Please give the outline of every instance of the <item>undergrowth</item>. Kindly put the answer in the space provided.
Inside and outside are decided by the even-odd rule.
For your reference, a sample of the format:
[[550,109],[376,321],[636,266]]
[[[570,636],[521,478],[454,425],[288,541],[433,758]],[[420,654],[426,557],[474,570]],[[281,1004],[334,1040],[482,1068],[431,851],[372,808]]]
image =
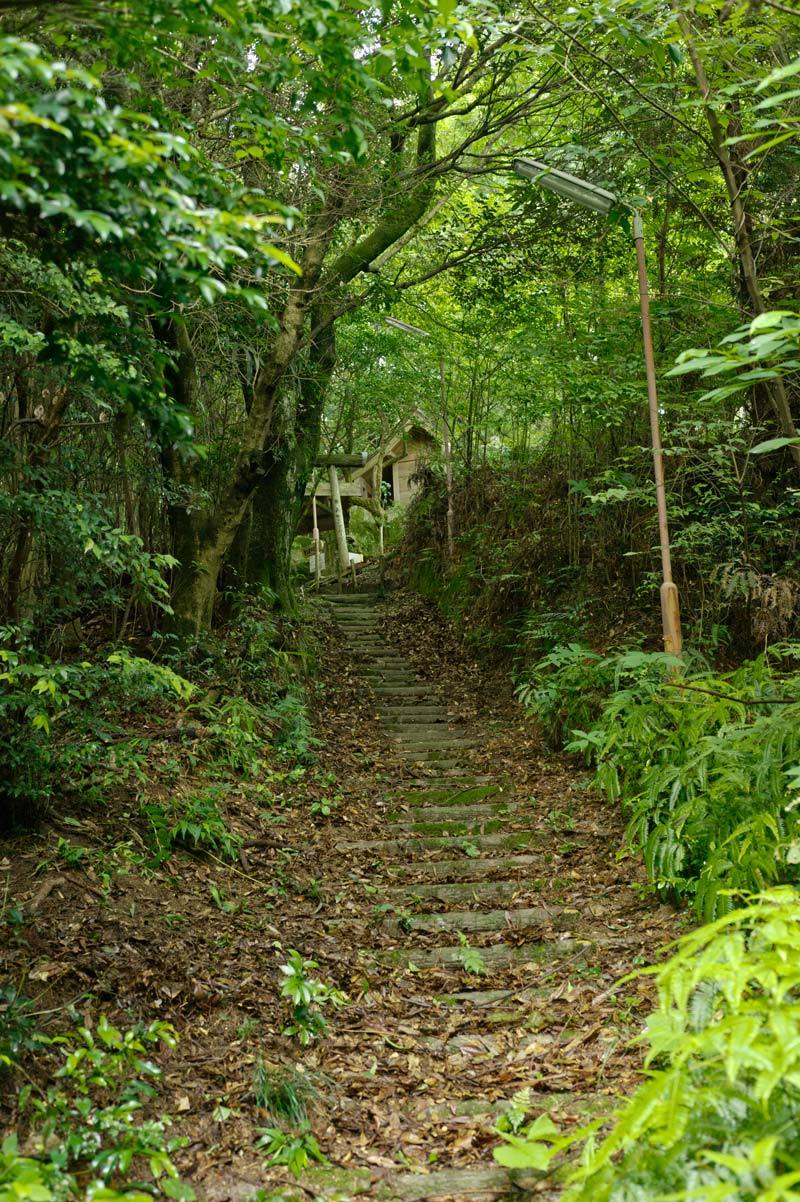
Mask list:
[[627,842],[643,853],[650,878],[660,889],[691,901],[700,917],[708,919],[731,908],[737,896],[800,879],[800,672],[787,668],[800,656],[800,645],[776,647],[729,673],[714,673],[701,663],[682,665],[664,654],[633,651],[603,657],[575,643],[544,655],[518,682],[517,693],[524,705],[540,719],[547,734],[595,766],[595,782],[614,801],[621,801],[628,820]]
[[20,1054],[35,1042],[38,1052],[55,1062],[47,1085],[26,1084],[19,1093],[19,1121],[24,1140],[16,1132],[6,1136],[0,1149],[0,1201],[5,1202],[71,1202],[80,1198],[92,1202],[144,1202],[157,1198],[193,1200],[194,1190],[179,1178],[172,1155],[189,1141],[169,1136],[170,1116],[152,1114],[162,1073],[150,1056],[157,1047],[174,1047],[177,1038],[171,1025],[159,1021],[125,1030],[117,1029],[103,1014],[94,1028],[76,1015],[73,1027],[53,1036],[32,1028],[19,999],[5,999],[15,1004],[5,1009],[5,1035],[0,1046],[0,1070],[16,1068]]
[[800,1196],[800,908],[796,891],[786,887],[765,892],[737,909],[683,937],[666,963],[643,971],[655,976],[659,1000],[640,1039],[646,1045],[645,1080],[609,1121],[603,1117],[578,1130],[562,1133],[545,1113],[528,1123],[531,1097],[520,1095],[497,1127],[503,1143],[495,1150],[496,1159],[508,1167],[549,1170],[562,1152],[582,1148],[582,1163],[572,1171],[564,1202],[795,1202]]

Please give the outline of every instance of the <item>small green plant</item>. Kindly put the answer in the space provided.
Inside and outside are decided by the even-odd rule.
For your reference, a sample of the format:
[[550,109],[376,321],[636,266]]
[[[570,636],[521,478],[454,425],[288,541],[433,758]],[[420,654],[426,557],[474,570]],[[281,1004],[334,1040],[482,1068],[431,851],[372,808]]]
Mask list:
[[24,1051],[33,1050],[37,1043],[36,1023],[31,1000],[18,992],[14,986],[8,984],[0,986],[0,1070],[13,1066]]
[[247,1017],[240,1022],[236,1032],[238,1040],[246,1040],[257,1034],[260,1030],[261,1024],[258,1019],[252,1017]]
[[238,860],[241,838],[229,829],[218,807],[225,791],[220,785],[209,785],[198,795],[187,798],[174,798],[167,806],[157,803],[149,803],[143,807],[143,812],[149,821],[158,859],[167,859],[175,846],[184,847],[190,850],[215,854],[228,861]]
[[327,1029],[327,1021],[322,1011],[329,1006],[337,1009],[348,1001],[346,994],[309,975],[312,970],[318,967],[317,962],[304,959],[298,951],[291,949],[288,954],[290,959],[279,968],[285,979],[281,987],[281,996],[291,1004],[291,1019],[282,1034],[296,1037],[304,1047]]
[[472,975],[483,975],[487,974],[487,968],[483,957],[479,949],[471,946],[467,937],[464,932],[458,931],[458,940],[460,945],[459,956],[462,966],[466,972]]
[[267,1064],[260,1056],[256,1061],[253,1077],[253,1094],[257,1105],[264,1108],[273,1119],[286,1122],[296,1127],[308,1119],[308,1106],[319,1095],[315,1080],[308,1072]]
[[225,897],[224,893],[215,883],[209,883],[209,892],[212,900],[217,909],[226,914],[232,914],[236,912],[238,908],[238,904],[234,901]]
[[371,913],[376,916],[392,916],[397,922],[399,929],[405,933],[409,933],[413,925],[413,913],[406,908],[397,906],[392,903],[383,903],[372,906]]
[[273,1165],[285,1165],[296,1178],[300,1176],[312,1160],[324,1165],[329,1163],[319,1147],[318,1143],[307,1124],[302,1124],[297,1131],[287,1132],[277,1127],[269,1128],[257,1128],[260,1137],[255,1145],[265,1152],[268,1162]]
[[332,797],[324,797],[314,801],[311,804],[311,813],[317,816],[328,817],[338,808],[341,801],[341,796]]

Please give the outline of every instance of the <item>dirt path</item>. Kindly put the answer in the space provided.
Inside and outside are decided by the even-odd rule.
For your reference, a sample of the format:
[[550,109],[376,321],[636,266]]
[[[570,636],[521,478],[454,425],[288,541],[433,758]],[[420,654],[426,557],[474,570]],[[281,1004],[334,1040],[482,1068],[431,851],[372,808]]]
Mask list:
[[[575,1123],[629,1088],[639,1060],[626,1046],[648,1006],[645,985],[614,992],[612,982],[675,933],[675,917],[643,896],[638,865],[616,858],[621,842],[620,819],[588,792],[557,757],[545,757],[519,713],[489,694],[482,706],[474,679],[453,708],[451,683],[442,676],[449,652],[430,644],[416,670],[401,649],[413,612],[388,614],[373,594],[329,598],[349,662],[346,672],[362,688],[380,723],[385,749],[376,776],[373,831],[366,837],[337,837],[331,860],[337,906],[307,938],[306,950],[341,980],[343,964],[353,1003],[333,1019],[331,1033],[305,1056],[303,1069],[334,1085],[335,1099],[320,1139],[335,1168],[311,1170],[285,1197],[500,1198],[523,1185],[540,1197],[557,1197],[554,1186],[512,1178],[492,1161],[492,1122],[517,1089],[531,1088],[535,1110]],[[225,1179],[210,1194],[215,1198],[243,1198],[255,1183]],[[273,1186],[279,1179],[272,1173],[257,1184]]]

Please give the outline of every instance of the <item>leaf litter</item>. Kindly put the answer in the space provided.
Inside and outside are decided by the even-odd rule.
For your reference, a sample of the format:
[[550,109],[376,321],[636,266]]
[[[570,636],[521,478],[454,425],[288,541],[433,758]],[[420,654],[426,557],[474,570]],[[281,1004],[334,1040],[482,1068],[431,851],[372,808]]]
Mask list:
[[[334,1165],[370,1169],[376,1182],[397,1171],[474,1167],[491,1163],[493,1113],[520,1088],[529,1087],[536,1107],[569,1123],[634,1086],[640,1057],[631,1044],[652,1001],[647,980],[613,987],[636,964],[650,962],[679,929],[681,918],[650,895],[639,860],[621,853],[623,827],[620,813],[585,786],[579,764],[545,749],[536,729],[516,705],[504,676],[474,662],[435,609],[419,599],[399,592],[381,610],[382,629],[474,742],[468,771],[502,782],[513,806],[503,818],[502,832],[531,832],[530,844],[516,851],[494,850],[498,865],[474,882],[474,894],[414,896],[414,887],[460,881],[472,834],[459,849],[412,846],[403,857],[341,847],[342,842],[382,840],[389,815],[411,821],[415,807],[401,801],[417,779],[435,778],[436,770],[399,760],[382,732],[378,700],[364,680],[359,662],[321,607],[316,620],[326,653],[313,693],[320,779],[333,772],[340,801],[330,816],[312,812],[316,786],[288,784],[265,821],[262,795],[238,783],[226,797],[227,820],[244,844],[238,865],[180,851],[148,874],[125,872],[104,883],[92,865],[40,867],[54,838],[77,830],[87,846],[104,847],[135,834],[127,796],[110,797],[106,808],[59,814],[34,837],[7,841],[1,861],[8,894],[26,915],[25,939],[2,950],[2,969],[56,1026],[66,1004],[74,1004],[90,1027],[104,1011],[114,1021],[168,1019],[181,1039],[163,1059],[166,1086],[158,1103],[189,1141],[177,1164],[202,1198],[220,1202],[288,1181],[286,1170],[266,1167],[256,1147],[257,1129],[274,1120],[253,1092],[257,1066],[305,1074],[314,1082],[307,1112],[322,1151]],[[396,915],[510,908],[543,910],[535,930],[470,931],[468,945],[483,954],[494,946],[542,942],[541,957],[480,975],[456,968],[416,967],[413,954],[457,942],[455,932],[404,930]],[[349,994],[350,1004],[330,1015],[328,1032],[305,1049],[281,1033],[287,1021],[279,969],[291,947],[317,962],[316,976]],[[480,892],[494,881],[515,882],[507,901],[487,901]],[[16,1123],[14,1089],[0,1100],[4,1127]],[[380,953],[411,947],[410,966],[388,964]],[[474,1004],[454,994],[500,990],[493,1004]],[[45,1057],[25,1070],[41,1077],[53,1069]],[[411,881],[408,900],[399,904],[395,890]],[[440,877],[428,875],[437,862],[449,865]],[[532,858],[517,867],[508,858],[519,854]]]

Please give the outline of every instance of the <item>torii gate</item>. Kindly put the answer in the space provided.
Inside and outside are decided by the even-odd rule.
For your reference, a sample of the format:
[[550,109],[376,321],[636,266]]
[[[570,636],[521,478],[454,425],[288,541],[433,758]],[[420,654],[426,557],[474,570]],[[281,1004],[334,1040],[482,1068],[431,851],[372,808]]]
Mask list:
[[[315,461],[315,467],[328,467],[331,506],[338,553],[340,582],[351,566],[346,536],[346,529],[337,468],[342,467],[362,467],[366,462],[368,457],[366,451],[356,455],[337,455],[320,458]],[[313,535],[315,562],[315,576],[318,587],[321,575],[320,564],[320,542],[317,516],[316,493],[312,497]]]

